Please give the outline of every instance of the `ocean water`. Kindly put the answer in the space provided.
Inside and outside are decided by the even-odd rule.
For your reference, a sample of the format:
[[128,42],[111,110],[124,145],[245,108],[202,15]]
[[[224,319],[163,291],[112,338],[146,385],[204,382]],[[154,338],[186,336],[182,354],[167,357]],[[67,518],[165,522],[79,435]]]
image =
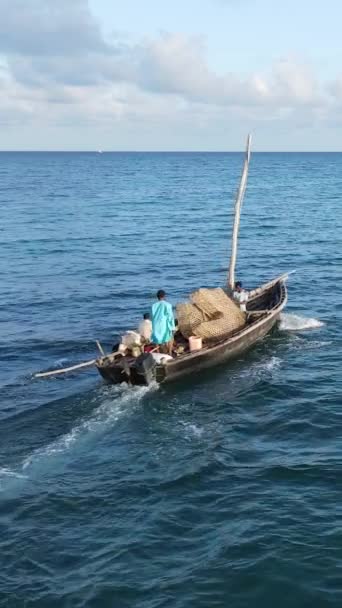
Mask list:
[[92,359],[96,354],[95,339],[109,349],[121,331],[135,327],[161,287],[174,304],[196,287],[224,285],[229,257],[232,205],[242,165],[241,154],[0,153],[0,387],[0,605],[9,608],[134,608],[269,608],[340,607],[342,603],[342,378],[342,154],[253,154],[241,225],[237,275],[247,288],[255,286],[283,272],[297,269],[289,281],[289,305],[277,329],[247,354],[231,364],[172,386],[131,389],[105,386],[94,369],[59,377],[36,380],[32,374]]

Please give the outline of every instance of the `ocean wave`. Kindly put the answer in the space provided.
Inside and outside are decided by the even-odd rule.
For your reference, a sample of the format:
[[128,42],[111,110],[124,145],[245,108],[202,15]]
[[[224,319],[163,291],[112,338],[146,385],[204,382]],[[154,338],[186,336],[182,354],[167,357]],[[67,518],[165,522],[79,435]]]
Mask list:
[[282,313],[280,316],[280,320],[279,329],[282,331],[300,331],[305,330],[316,329],[322,327],[324,323],[318,319],[302,317],[298,315],[287,313]]

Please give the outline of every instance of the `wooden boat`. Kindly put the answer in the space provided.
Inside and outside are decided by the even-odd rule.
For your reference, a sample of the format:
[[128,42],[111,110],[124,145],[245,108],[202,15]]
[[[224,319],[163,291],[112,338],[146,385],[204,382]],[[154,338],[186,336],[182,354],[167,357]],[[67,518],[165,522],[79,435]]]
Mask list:
[[[249,292],[245,325],[240,329],[219,340],[206,342],[201,350],[193,352],[185,352],[169,360],[165,359],[158,362],[151,353],[144,353],[136,357],[117,353],[103,356],[96,360],[96,366],[100,374],[108,383],[115,384],[126,382],[133,385],[147,385],[153,382],[162,383],[167,383],[189,375],[197,375],[207,369],[229,361],[251,347],[258,341],[268,334],[277,321],[281,312],[287,303],[286,274],[279,277]],[[249,135],[247,142],[247,146],[243,170],[235,203],[235,216],[232,239],[232,249],[227,288],[229,294],[233,291],[235,283],[235,271],[237,244],[241,207],[246,187],[250,155],[251,139]]]
[[166,383],[192,374],[196,375],[207,369],[223,363],[239,355],[265,336],[274,326],[287,302],[286,275],[260,287],[254,291],[255,295],[249,299],[247,321],[245,327],[228,338],[215,343],[205,345],[201,350],[185,353],[173,359],[157,364],[152,354],[146,354],[136,358],[113,355],[108,355],[97,360],[96,365],[99,372],[106,381],[112,384],[125,382],[137,385],[147,385],[153,382]]

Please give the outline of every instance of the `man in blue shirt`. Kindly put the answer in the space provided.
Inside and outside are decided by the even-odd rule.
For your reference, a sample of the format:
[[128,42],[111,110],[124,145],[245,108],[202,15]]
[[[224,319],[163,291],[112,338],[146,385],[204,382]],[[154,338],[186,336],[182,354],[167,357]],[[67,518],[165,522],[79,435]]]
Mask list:
[[167,352],[171,355],[172,354],[173,340],[173,332],[175,329],[175,324],[173,312],[171,304],[165,300],[166,295],[164,290],[158,290],[157,297],[158,301],[153,304],[152,309],[152,343],[160,345],[162,351]]

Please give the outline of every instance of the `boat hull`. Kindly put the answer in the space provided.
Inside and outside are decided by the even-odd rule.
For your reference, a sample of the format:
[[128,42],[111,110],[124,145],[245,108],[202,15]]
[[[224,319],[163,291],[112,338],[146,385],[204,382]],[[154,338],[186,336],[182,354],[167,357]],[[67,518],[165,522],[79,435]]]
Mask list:
[[257,342],[265,337],[272,330],[287,302],[287,290],[284,280],[280,279],[271,282],[251,292],[252,296],[250,303],[250,316],[254,319],[234,335],[213,345],[205,347],[201,350],[178,357],[162,365],[157,365],[151,356],[143,361],[143,365],[134,363],[129,365],[125,360],[118,364],[112,363],[104,358],[97,360],[97,367],[100,374],[108,383],[115,384],[125,382],[135,385],[147,385],[153,382],[162,383],[169,383],[188,376],[197,376],[203,371],[223,364],[237,357],[249,349]]
[[263,323],[256,327],[246,335],[240,336],[235,340],[218,346],[214,349],[203,353],[201,357],[197,356],[194,360],[180,361],[176,361],[165,367],[165,376],[162,382],[169,382],[177,380],[189,374],[198,375],[203,371],[230,361],[251,348],[256,343],[264,338],[271,330],[278,320],[279,314],[268,319]]

